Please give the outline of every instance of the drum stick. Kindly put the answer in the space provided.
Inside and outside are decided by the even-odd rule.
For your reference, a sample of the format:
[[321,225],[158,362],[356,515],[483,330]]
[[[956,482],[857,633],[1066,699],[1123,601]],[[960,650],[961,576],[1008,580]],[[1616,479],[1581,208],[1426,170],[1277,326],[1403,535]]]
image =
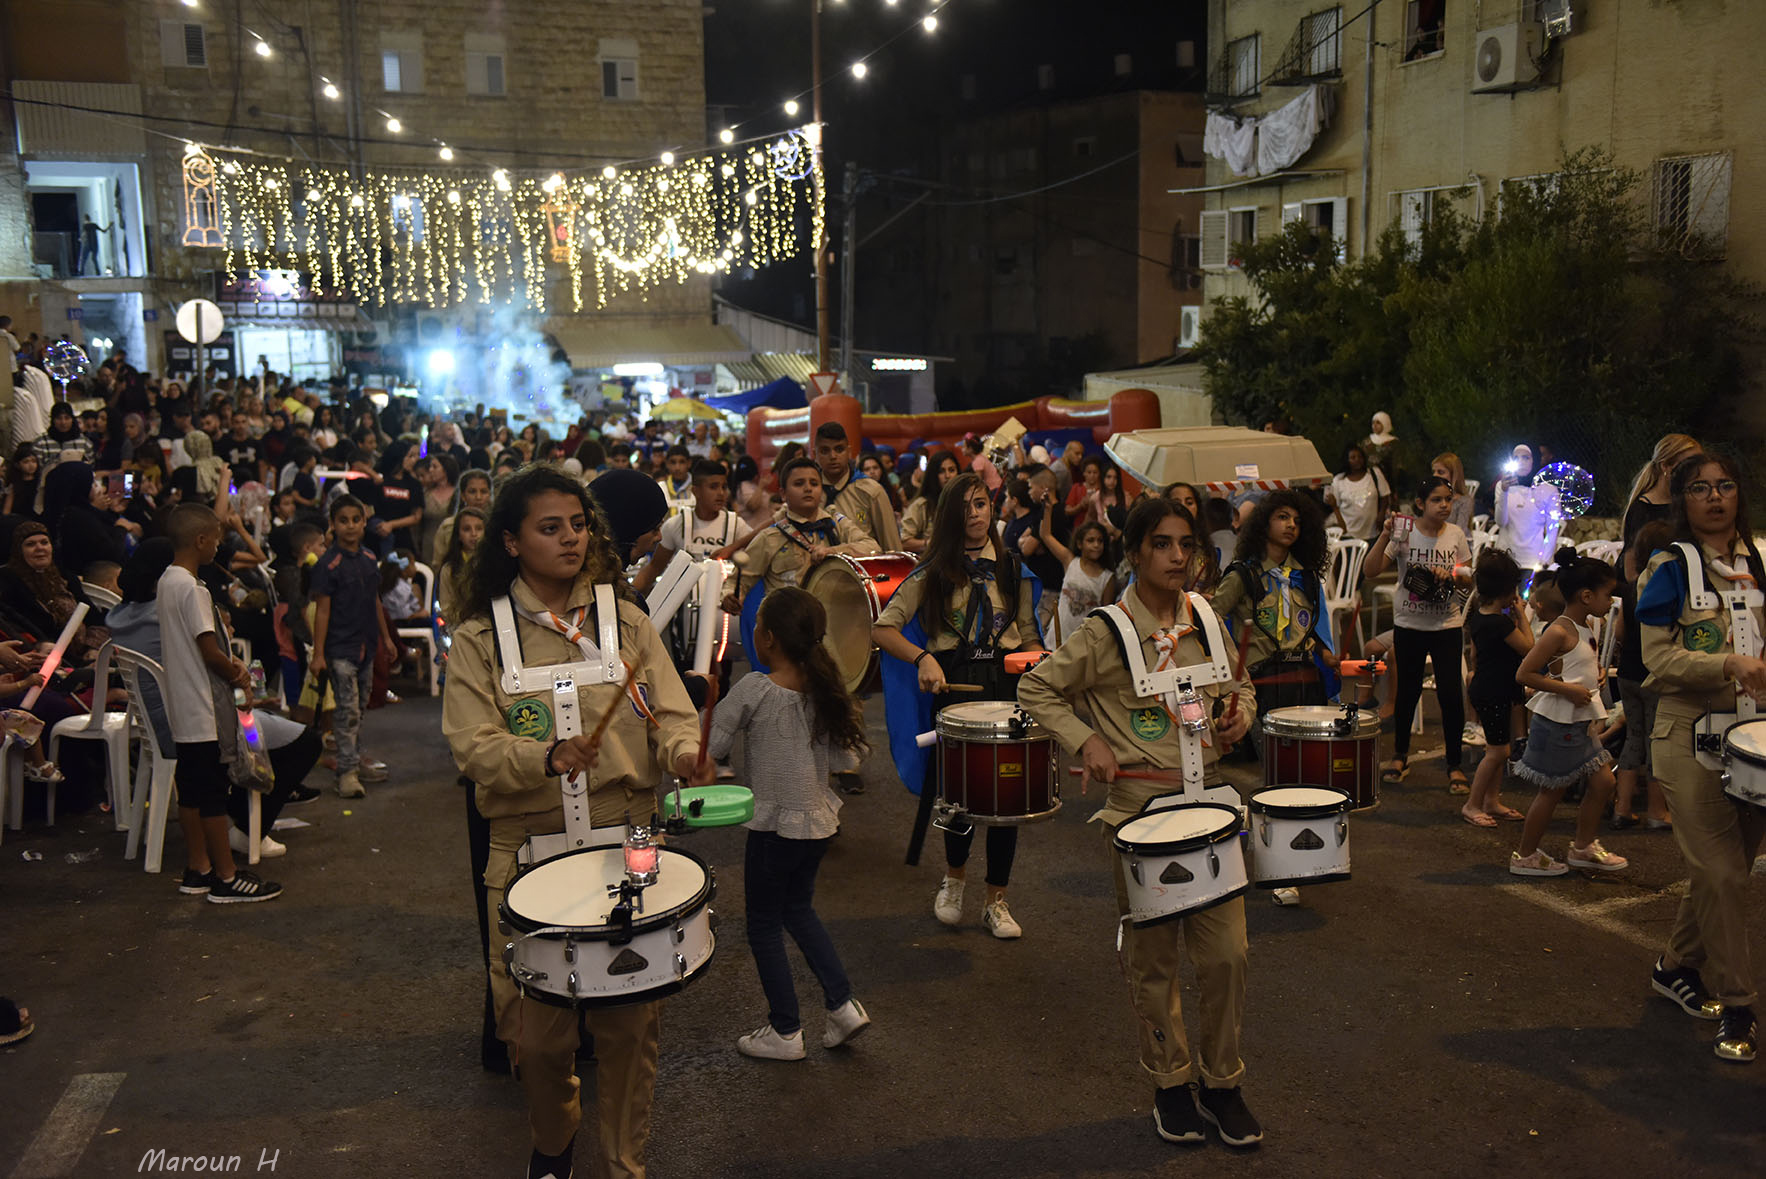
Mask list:
[[[1115,776],[1124,779],[1148,781],[1184,787],[1185,782],[1181,774],[1172,772],[1150,771],[1118,770]],[[1088,773],[1083,766],[1073,766],[1068,769],[1071,776],[1083,777]]]
[[[1240,637],[1237,649],[1237,661],[1234,674],[1235,681],[1243,680],[1245,672],[1245,665],[1251,628],[1247,625]],[[1238,708],[1238,694],[1236,689],[1230,698],[1227,710],[1223,718],[1223,728],[1230,728],[1236,720]],[[1222,754],[1231,747],[1223,742]]]
[[915,745],[920,748],[928,748],[937,744],[937,730],[933,730],[915,735]]
[[947,683],[943,687],[943,691],[963,693],[977,693],[985,691],[984,686],[975,684],[957,683]]
[[[728,560],[737,552],[741,551],[767,530],[770,524],[752,531],[713,553],[710,559],[723,561]],[[774,513],[775,522],[785,514],[782,508]]]

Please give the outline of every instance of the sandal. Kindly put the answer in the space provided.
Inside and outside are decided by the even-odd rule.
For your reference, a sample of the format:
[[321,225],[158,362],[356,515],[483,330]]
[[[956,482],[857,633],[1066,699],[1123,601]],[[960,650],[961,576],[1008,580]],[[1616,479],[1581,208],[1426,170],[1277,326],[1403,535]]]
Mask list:
[[17,1042],[31,1035],[35,1029],[34,1023],[30,1018],[28,1008],[19,1007],[9,998],[0,997],[0,1046]]
[[1401,782],[1408,776],[1409,770],[1407,759],[1401,758],[1395,758],[1391,762],[1381,768],[1380,780],[1384,784],[1395,784]]
[[1502,806],[1495,811],[1486,813],[1504,821],[1523,821],[1525,817],[1523,813],[1510,807]]
[[1466,795],[1470,793],[1470,783],[1466,775],[1461,770],[1452,770],[1449,776],[1449,790],[1452,795]]
[[1468,813],[1462,809],[1459,814],[1463,821],[1470,825],[1482,828],[1494,828],[1498,825],[1495,818],[1485,812],[1474,812]]

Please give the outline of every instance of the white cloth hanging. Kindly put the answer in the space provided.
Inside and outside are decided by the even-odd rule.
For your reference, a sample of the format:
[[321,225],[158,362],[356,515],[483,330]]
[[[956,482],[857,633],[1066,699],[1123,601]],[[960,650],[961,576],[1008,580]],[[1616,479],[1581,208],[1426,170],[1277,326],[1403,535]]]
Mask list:
[[1205,154],[1224,160],[1235,174],[1241,176],[1257,174],[1255,143],[1258,120],[1251,118],[1241,119],[1213,112],[1206,115],[1203,148]]
[[1318,133],[1328,124],[1329,116],[1327,97],[1322,87],[1315,84],[1305,88],[1299,96],[1257,121],[1256,170],[1262,174],[1277,172],[1293,165],[1309,150]]

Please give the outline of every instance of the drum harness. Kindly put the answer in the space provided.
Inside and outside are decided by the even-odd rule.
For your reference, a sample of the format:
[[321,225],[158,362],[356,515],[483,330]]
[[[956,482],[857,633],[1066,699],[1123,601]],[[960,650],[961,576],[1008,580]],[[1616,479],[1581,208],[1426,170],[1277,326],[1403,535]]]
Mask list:
[[[1731,643],[1737,656],[1760,657],[1763,648],[1762,639],[1753,611],[1766,604],[1766,596],[1746,572],[1733,573],[1719,565],[1717,571],[1742,583],[1721,591],[1711,589],[1705,577],[1704,561],[1696,545],[1681,540],[1674,545],[1686,570],[1688,581],[1688,606],[1695,610],[1714,610],[1720,608],[1727,610]],[[1727,729],[1740,722],[1755,719],[1758,708],[1752,695],[1738,692],[1735,712],[1708,712],[1696,722],[1694,730],[1694,753],[1700,764],[1708,769],[1724,771],[1723,740]]]

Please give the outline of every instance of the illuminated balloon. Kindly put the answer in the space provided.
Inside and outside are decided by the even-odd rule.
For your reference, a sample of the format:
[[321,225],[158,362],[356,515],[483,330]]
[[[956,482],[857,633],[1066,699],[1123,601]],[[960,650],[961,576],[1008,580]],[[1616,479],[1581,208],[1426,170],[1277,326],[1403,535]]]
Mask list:
[[1555,462],[1541,469],[1535,478],[1535,484],[1547,484],[1556,489],[1559,497],[1558,517],[1563,520],[1575,519],[1587,513],[1593,505],[1596,488],[1593,476],[1582,467],[1567,462]]
[[90,364],[87,354],[80,346],[68,341],[57,341],[47,346],[43,368],[65,388],[68,384],[84,375]]

